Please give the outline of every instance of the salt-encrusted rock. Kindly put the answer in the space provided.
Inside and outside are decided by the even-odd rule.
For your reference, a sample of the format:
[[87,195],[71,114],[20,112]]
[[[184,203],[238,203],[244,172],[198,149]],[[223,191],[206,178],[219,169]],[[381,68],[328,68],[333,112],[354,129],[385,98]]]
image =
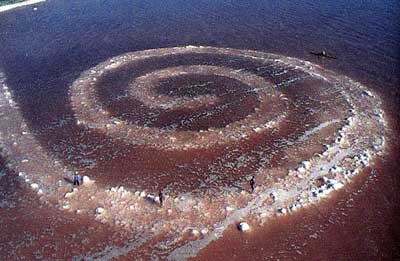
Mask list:
[[69,192],[65,194],[65,198],[69,198],[73,196],[74,194],[74,192]]
[[87,183],[91,182],[90,178],[87,176],[83,176],[83,178],[82,179],[84,184]]
[[344,138],[342,137],[337,137],[335,141],[335,143],[342,143],[344,140]]
[[290,211],[292,211],[292,212],[297,210],[297,209],[301,206],[295,203],[289,206]]
[[229,206],[227,206],[226,209],[226,211],[232,211],[235,209],[233,207]]
[[39,188],[39,185],[35,183],[32,183],[31,186],[31,188],[35,190]]
[[99,207],[97,208],[96,209],[96,214],[100,214],[104,213],[105,210],[103,209],[105,208]]
[[370,91],[366,90],[365,91],[364,89],[363,94],[368,96],[373,97],[373,95]]
[[344,187],[344,184],[343,184],[339,182],[334,184],[333,183],[332,188],[336,190],[340,189]]
[[330,172],[339,172],[343,171],[343,168],[339,166],[333,166],[330,170]]
[[250,225],[249,227],[248,223],[244,222],[240,222],[238,225],[238,229],[243,232],[250,230]]
[[156,196],[152,195],[149,194],[145,197],[150,200],[155,201],[155,197]]
[[113,123],[116,125],[121,125],[122,123],[122,121],[118,120],[113,120]]
[[253,129],[255,130],[254,131],[258,133],[262,132],[262,128],[258,127],[257,127]]
[[198,230],[194,229],[192,229],[191,232],[192,235],[195,236],[199,236],[200,234],[200,232]]
[[146,195],[147,194],[143,191],[141,192],[140,193],[140,197],[144,198]]
[[206,234],[210,231],[206,228],[204,228],[200,231],[201,233],[201,234],[205,235]]
[[306,173],[306,168],[302,167],[299,167],[297,170],[298,172],[302,174]]
[[287,209],[285,208],[280,208],[276,211],[278,211],[278,213],[282,214],[286,214],[287,213]]
[[302,164],[304,168],[308,170],[309,169],[311,168],[311,162],[309,161],[303,161]]

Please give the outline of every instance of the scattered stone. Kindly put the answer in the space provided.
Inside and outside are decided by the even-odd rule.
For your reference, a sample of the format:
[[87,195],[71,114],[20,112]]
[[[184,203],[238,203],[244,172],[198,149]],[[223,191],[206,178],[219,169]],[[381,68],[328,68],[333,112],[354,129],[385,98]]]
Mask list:
[[271,192],[270,194],[270,198],[274,201],[272,202],[275,202],[277,198],[277,194],[275,192]]
[[250,225],[249,227],[248,223],[244,222],[240,222],[238,225],[238,229],[243,232],[250,230]]
[[201,233],[201,234],[205,235],[206,234],[210,231],[206,228],[204,228],[200,231]]
[[75,193],[73,192],[69,192],[65,194],[65,198],[69,198],[73,196]]
[[295,204],[290,205],[289,208],[291,212],[292,212],[297,210],[299,206],[295,203]]
[[308,170],[309,169],[311,168],[311,162],[309,161],[306,161],[302,162],[303,167]]
[[370,91],[366,90],[365,91],[364,89],[363,94],[368,96],[370,97],[373,97],[373,95]]
[[226,211],[232,211],[235,209],[233,207],[229,206],[227,206],[226,209]]
[[304,174],[306,173],[306,168],[302,167],[299,167],[297,170],[299,173]]
[[35,190],[39,188],[39,185],[35,183],[32,183],[31,186],[31,188]]
[[87,176],[83,176],[83,178],[82,179],[84,184],[87,183],[91,182],[90,178]]
[[105,208],[99,207],[97,208],[96,209],[96,214],[100,214],[104,213],[105,210],[103,209]]
[[198,230],[194,229],[192,229],[191,232],[192,235],[197,237],[198,235],[199,237],[200,233]]
[[257,134],[258,133],[262,132],[262,128],[258,127],[254,128],[254,130]]
[[276,211],[278,211],[278,213],[282,214],[286,214],[287,213],[287,209],[285,208],[280,208]]

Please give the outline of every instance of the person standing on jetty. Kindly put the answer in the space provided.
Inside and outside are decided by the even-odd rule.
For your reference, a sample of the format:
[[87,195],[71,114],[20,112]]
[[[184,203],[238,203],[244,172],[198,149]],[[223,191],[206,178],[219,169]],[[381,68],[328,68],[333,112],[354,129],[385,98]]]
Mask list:
[[80,181],[80,176],[78,171],[76,171],[73,176],[73,185],[77,185],[79,186],[80,184],[79,179]]
[[255,183],[254,176],[252,176],[250,181],[251,193],[253,193],[255,188]]
[[163,206],[164,196],[162,190],[160,190],[159,194],[159,198],[160,206],[162,207]]

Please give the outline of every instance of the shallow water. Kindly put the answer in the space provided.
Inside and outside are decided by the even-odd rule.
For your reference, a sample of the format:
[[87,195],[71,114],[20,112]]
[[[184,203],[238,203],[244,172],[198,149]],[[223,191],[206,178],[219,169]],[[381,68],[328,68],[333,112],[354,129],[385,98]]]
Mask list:
[[[364,235],[372,236],[370,241],[362,243],[354,257],[380,257],[389,259],[399,253],[394,251],[398,234],[390,227],[399,221],[394,209],[399,203],[397,165],[391,163],[398,158],[398,144],[399,74],[399,44],[400,26],[398,22],[399,4],[395,1],[371,1],[360,3],[349,3],[345,1],[331,1],[322,5],[313,1],[304,1],[294,4],[288,1],[249,2],[219,1],[101,1],[49,1],[38,5],[37,12],[27,7],[0,14],[0,67],[31,131],[43,147],[60,158],[71,168],[90,169],[99,155],[95,150],[116,151],[113,144],[106,144],[100,149],[94,148],[99,144],[97,136],[79,137],[79,129],[70,126],[74,113],[70,104],[69,87],[81,73],[103,61],[125,52],[186,45],[202,45],[264,51],[291,56],[311,61],[361,82],[381,95],[384,101],[384,108],[393,130],[389,133],[390,153],[375,170],[377,178],[369,181],[367,173],[355,186],[344,193],[345,200],[352,198],[350,193],[360,191],[353,207],[344,208],[347,217],[342,226],[333,226],[332,230],[353,231],[353,225],[361,216],[375,221],[368,222],[365,230],[360,230],[360,238]],[[141,182],[135,182],[135,176],[125,176],[126,170],[133,167],[128,164],[111,168],[106,164],[98,163],[96,173],[113,173],[99,182],[115,185],[121,183],[139,185],[143,188],[156,191],[170,182],[170,174],[163,173],[156,181],[152,176],[162,168],[184,177],[188,170],[195,169],[195,173],[204,173],[201,168],[187,168],[197,158],[201,167],[217,154],[225,154],[224,150],[208,152],[199,151],[190,156],[186,153],[162,152],[157,155],[151,150],[144,150],[125,158],[122,162],[160,157],[165,159],[161,164],[156,161],[143,162],[137,169],[146,169],[149,173],[141,173]],[[282,232],[278,227],[298,223],[306,225],[313,223],[310,230],[315,230],[327,220],[319,217],[319,212],[308,209],[305,221],[298,221],[295,216],[272,226],[283,242],[289,238],[291,233],[304,235],[303,229],[294,226],[293,231]],[[252,235],[259,238],[248,240],[247,248],[263,246],[263,239],[274,235],[268,227]],[[200,254],[204,256],[218,254],[222,258],[227,254],[213,249],[232,236],[227,236],[212,244]],[[337,56],[338,60],[330,60],[311,56],[308,51],[318,51],[324,49]],[[264,250],[287,251],[287,255],[271,255],[275,257],[290,258],[296,251],[283,244],[281,250],[266,245]],[[164,122],[181,122],[180,117],[176,118],[162,117],[150,123],[156,126],[166,126]],[[327,202],[325,215],[333,215],[341,201]],[[226,176],[230,184],[242,179],[249,169],[243,168],[234,177]],[[145,69],[151,71],[162,66],[163,61],[147,62]],[[374,255],[367,254],[364,249],[383,238],[386,244],[376,243]],[[328,251],[320,250],[322,260],[336,251],[334,244]],[[80,153],[91,153],[92,161],[78,161]],[[30,254],[13,251],[7,255],[3,250],[11,250],[2,243],[2,253],[6,256]],[[244,117],[234,112],[225,119],[226,123]],[[124,107],[111,106],[115,114],[124,115]],[[375,239],[370,231],[380,227],[379,223],[385,223]],[[196,79],[190,81],[199,84],[212,80],[218,83],[218,79]],[[381,209],[382,212],[363,212],[364,207]],[[349,231],[343,235],[345,243],[353,240]],[[11,240],[25,242],[25,249],[29,249],[26,237]],[[307,249],[307,241],[301,250],[311,253],[315,245]],[[118,147],[117,153],[123,154],[130,148]],[[188,187],[177,186],[169,189],[186,191]],[[322,241],[339,241],[335,238],[325,237]],[[263,250],[254,255],[261,258],[266,254]],[[132,120],[147,121],[152,112],[148,116]],[[191,189],[200,185],[187,181]],[[206,121],[199,124],[208,126],[216,123]],[[1,208],[6,213],[13,213],[9,208]],[[172,84],[182,84],[178,77]],[[197,130],[198,126],[194,124],[187,127]],[[174,64],[174,60],[167,60],[166,64]],[[110,94],[105,91],[105,102]],[[98,239],[106,246],[107,240]],[[354,250],[344,249],[344,254]],[[68,236],[68,232],[62,232],[63,236]],[[240,257],[250,259],[247,254]],[[82,142],[90,147],[80,146]],[[126,115],[131,120],[134,115]],[[250,94],[248,104],[252,103]],[[182,166],[178,170],[173,166]]]

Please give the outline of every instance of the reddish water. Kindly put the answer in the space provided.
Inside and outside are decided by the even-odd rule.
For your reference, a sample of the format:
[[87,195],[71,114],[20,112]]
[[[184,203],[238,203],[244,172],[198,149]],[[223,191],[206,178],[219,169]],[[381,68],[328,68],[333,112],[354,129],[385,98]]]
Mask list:
[[[100,134],[84,133],[73,124],[67,124],[73,114],[68,95],[69,85],[85,70],[113,56],[130,51],[191,44],[258,50],[292,56],[311,61],[361,82],[381,95],[390,124],[388,153],[377,162],[372,171],[368,169],[343,191],[317,205],[290,215],[272,220],[262,227],[253,226],[251,233],[242,234],[234,227],[225,232],[223,237],[209,245],[199,253],[195,260],[228,260],[294,259],[307,260],[354,259],[379,259],[390,260],[399,257],[400,218],[399,165],[399,53],[399,4],[395,1],[352,3],[344,1],[331,1],[323,4],[305,1],[295,4],[289,1],[256,2],[172,1],[146,1],[134,2],[121,0],[117,2],[79,1],[51,1],[39,5],[37,13],[27,7],[0,14],[0,69],[5,72],[8,86],[13,90],[29,127],[44,147],[69,167],[82,169],[107,186],[121,184],[156,191],[179,178],[186,183],[170,186],[171,191],[185,191],[203,188],[197,181],[206,179],[208,165],[212,165],[214,159],[238,148],[243,152],[254,150],[256,143],[269,143],[266,139],[211,150],[197,150],[189,152],[167,152],[144,148],[132,151],[130,146],[110,142]],[[2,168],[9,174],[0,176],[0,226],[3,235],[0,241],[0,257],[5,260],[44,258],[56,258],[69,259],[102,251],[110,245],[124,246],[129,237],[84,215],[80,216],[65,211],[49,208],[18,180],[11,169],[5,169],[2,158]],[[176,123],[179,130],[219,127],[242,118],[249,113],[256,102],[253,95],[233,95],[225,98],[234,105],[211,122],[206,120],[184,125],[178,124],[188,117],[188,112],[162,115],[146,123],[153,113],[160,113],[144,107],[142,112],[132,101],[116,106],[108,102],[118,95],[118,91],[132,76],[132,69],[140,75],[167,66],[185,64],[185,59],[180,58],[156,59],[107,77],[100,85],[99,96],[115,115],[144,124],[161,127]],[[178,95],[191,95],[183,90],[169,89],[169,85],[203,84],[211,80],[224,91],[228,85],[240,89],[246,89],[241,83],[223,78],[196,77],[191,79],[178,77],[166,82],[161,82],[158,91]],[[218,168],[219,177],[209,182],[214,186],[237,183],[257,166],[235,168],[232,175],[229,168]],[[139,249],[117,257],[121,260],[146,259],[146,249],[152,242],[148,242]],[[212,64],[227,63],[220,57],[187,57],[187,64],[199,62]],[[79,156],[99,144],[103,145],[102,149],[92,151],[89,158],[98,160],[95,168],[90,168],[91,162],[79,162]],[[340,59],[329,60],[309,55],[309,51],[318,51],[324,49],[334,54]],[[279,165],[278,155],[267,164]],[[109,160],[116,156],[120,158],[111,165]],[[131,106],[136,106],[135,114],[129,114]],[[65,126],[58,126],[62,119],[68,121]],[[91,145],[83,149],[81,143]],[[244,110],[233,110],[240,105]]]

